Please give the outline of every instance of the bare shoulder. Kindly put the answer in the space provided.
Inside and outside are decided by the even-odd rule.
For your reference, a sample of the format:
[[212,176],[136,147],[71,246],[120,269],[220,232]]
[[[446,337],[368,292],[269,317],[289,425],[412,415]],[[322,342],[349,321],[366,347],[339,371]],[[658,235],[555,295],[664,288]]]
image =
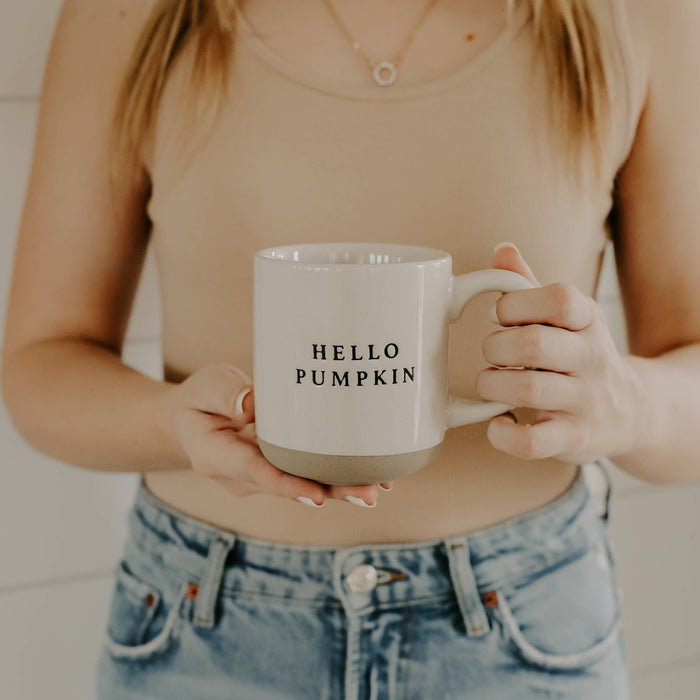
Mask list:
[[94,36],[94,32],[102,32],[102,38],[107,40],[128,34],[136,34],[145,19],[155,6],[157,0],[118,0],[114,2],[107,0],[64,0],[61,9],[59,23],[64,30],[92,31]]
[[120,74],[129,59],[139,33],[148,15],[155,4],[155,0],[120,0],[114,3],[107,0],[64,0],[55,31],[47,67],[47,73],[71,77],[71,69],[79,65],[84,76],[88,78],[100,73],[105,77],[104,73]]
[[144,22],[156,4],[156,0],[120,0],[113,2],[106,0],[64,0],[59,17],[55,39],[59,40],[68,35],[79,42],[78,47],[91,46],[95,49],[103,47],[102,53],[108,53],[108,50],[123,43],[125,51],[129,51]]
[[109,176],[109,155],[114,111],[120,87],[138,37],[154,2],[150,0],[64,0],[53,36],[44,75],[31,171],[18,233],[3,347],[3,363],[12,350],[39,338],[64,337],[92,338],[112,347],[120,348],[147,240],[144,210],[147,185],[144,178],[134,178],[128,187],[112,188]]
[[135,47],[137,39],[156,0],[120,0],[113,2],[106,0],[64,0],[54,33],[45,69],[42,94],[42,112],[49,115],[45,120],[57,125],[64,116],[74,122],[105,122],[112,111],[117,98],[118,90]]

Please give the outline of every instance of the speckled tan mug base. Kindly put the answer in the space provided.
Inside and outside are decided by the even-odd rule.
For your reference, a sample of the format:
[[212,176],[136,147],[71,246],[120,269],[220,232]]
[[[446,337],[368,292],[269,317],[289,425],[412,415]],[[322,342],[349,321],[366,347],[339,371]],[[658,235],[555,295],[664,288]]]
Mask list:
[[258,437],[258,443],[263,454],[269,462],[288,473],[325,484],[340,485],[369,485],[395,480],[424,468],[436,458],[442,443],[426,449],[412,452],[388,455],[369,456],[320,454],[284,448],[267,442]]

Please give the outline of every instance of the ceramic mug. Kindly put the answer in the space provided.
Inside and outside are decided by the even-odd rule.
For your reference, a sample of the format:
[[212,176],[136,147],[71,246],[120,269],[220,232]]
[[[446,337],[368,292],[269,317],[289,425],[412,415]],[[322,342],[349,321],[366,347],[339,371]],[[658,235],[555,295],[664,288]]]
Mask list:
[[505,292],[533,287],[530,281],[515,272],[488,268],[453,277],[451,255],[443,250],[407,245],[369,242],[365,243],[310,243],[267,248],[254,253],[254,378],[256,430],[260,450],[269,462],[286,472],[331,485],[366,485],[397,479],[427,466],[436,456],[447,429],[488,419],[514,408],[506,404],[448,396],[448,325],[458,320],[466,303],[477,294],[492,291]]

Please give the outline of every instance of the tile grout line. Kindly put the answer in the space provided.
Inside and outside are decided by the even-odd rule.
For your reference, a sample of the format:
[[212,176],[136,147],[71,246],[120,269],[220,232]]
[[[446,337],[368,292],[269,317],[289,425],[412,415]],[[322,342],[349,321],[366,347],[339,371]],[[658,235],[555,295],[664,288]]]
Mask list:
[[102,578],[107,576],[111,577],[114,573],[114,567],[104,570],[99,570],[87,573],[70,575],[56,578],[35,580],[14,584],[0,586],[0,595],[7,594],[23,593],[32,590],[37,590],[50,587],[70,584],[89,580]]
[[631,673],[634,679],[643,679],[655,675],[661,674],[673,669],[678,669],[684,667],[691,667],[700,666],[700,655],[694,655],[694,656],[678,658],[659,663],[651,664],[631,669]]
[[39,95],[0,95],[0,104],[18,103],[22,103],[39,102]]

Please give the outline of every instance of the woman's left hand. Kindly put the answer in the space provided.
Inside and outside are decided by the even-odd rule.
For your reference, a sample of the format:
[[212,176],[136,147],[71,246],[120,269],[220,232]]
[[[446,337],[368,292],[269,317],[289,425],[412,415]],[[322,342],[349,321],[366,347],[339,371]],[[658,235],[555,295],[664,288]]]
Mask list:
[[508,328],[488,334],[483,343],[484,358],[494,366],[483,370],[477,375],[476,389],[480,397],[514,406],[535,409],[535,423],[519,425],[511,412],[492,418],[486,435],[495,448],[524,459],[556,458],[568,462],[583,463],[605,456],[626,452],[638,443],[642,391],[637,373],[619,353],[610,334],[603,311],[597,303],[574,286],[558,283],[541,286],[515,246],[504,246],[495,251],[492,267],[512,270],[528,278],[537,287],[504,293],[495,306],[500,325]]

